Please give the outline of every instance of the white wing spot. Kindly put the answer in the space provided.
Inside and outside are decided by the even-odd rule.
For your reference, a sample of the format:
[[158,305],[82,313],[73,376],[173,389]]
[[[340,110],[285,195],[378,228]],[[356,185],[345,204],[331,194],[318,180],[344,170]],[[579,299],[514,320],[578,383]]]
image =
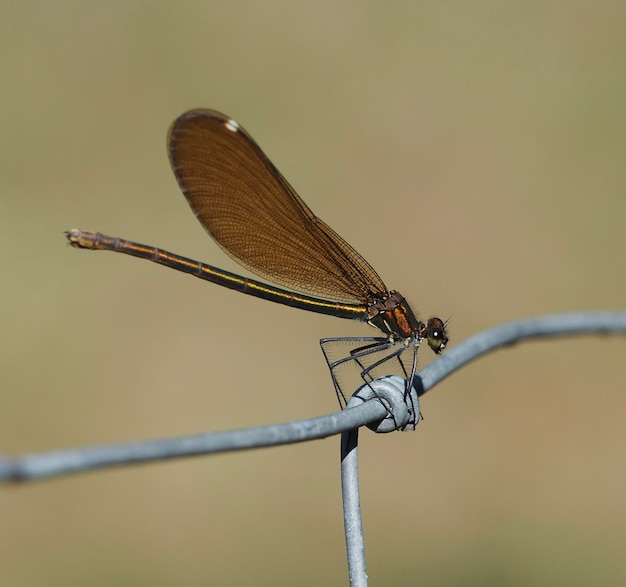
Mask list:
[[231,119],[225,123],[226,128],[231,131],[233,132],[237,132],[239,128],[239,126],[237,122]]

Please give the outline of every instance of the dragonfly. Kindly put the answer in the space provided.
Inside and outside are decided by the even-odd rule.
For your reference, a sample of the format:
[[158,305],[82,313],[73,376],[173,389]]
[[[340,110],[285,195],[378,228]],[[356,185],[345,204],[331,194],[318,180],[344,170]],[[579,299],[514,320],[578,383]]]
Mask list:
[[183,194],[200,223],[221,248],[240,265],[270,283],[254,280],[151,246],[91,231],[72,229],[65,232],[70,244],[77,248],[118,252],[145,259],[258,298],[308,311],[367,323],[380,331],[378,336],[323,338],[320,343],[341,409],[348,404],[338,375],[345,365],[356,365],[361,381],[368,385],[380,375],[399,372],[403,375],[407,396],[413,386],[418,370],[418,349],[423,339],[438,356],[449,342],[445,322],[436,316],[420,321],[405,298],[397,291],[388,289],[376,271],[350,244],[314,214],[244,128],[228,116],[211,109],[194,109],[181,114],[170,126],[167,143],[171,166]]

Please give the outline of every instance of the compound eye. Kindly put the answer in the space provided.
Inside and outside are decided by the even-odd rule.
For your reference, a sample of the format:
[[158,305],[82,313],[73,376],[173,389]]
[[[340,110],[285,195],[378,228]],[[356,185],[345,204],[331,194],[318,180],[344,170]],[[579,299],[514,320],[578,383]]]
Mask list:
[[429,318],[426,329],[428,346],[437,354],[440,354],[445,348],[448,342],[448,337],[446,333],[444,322],[438,318]]

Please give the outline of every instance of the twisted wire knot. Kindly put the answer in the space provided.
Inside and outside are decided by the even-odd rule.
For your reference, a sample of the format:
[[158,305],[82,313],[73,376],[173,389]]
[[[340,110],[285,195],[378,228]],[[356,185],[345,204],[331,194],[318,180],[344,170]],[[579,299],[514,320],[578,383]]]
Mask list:
[[420,418],[419,401],[415,388],[406,389],[406,380],[397,376],[387,376],[368,383],[355,392],[348,403],[348,407],[353,407],[372,400],[380,401],[387,410],[387,416],[381,420],[367,425],[372,431],[379,433],[388,433],[398,430],[403,431],[414,430]]

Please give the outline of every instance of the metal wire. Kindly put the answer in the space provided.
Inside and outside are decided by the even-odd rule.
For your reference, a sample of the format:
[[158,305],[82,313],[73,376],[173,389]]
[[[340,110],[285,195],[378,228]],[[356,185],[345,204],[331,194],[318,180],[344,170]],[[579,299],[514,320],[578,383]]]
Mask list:
[[[385,418],[389,413],[379,401],[369,401],[360,406],[321,417],[283,424],[174,438],[104,446],[85,447],[27,455],[15,458],[0,458],[0,481],[27,481],[114,466],[122,466],[161,460],[288,444],[327,437]],[[617,334],[626,332],[626,312],[608,311],[555,315],[523,320],[503,325],[478,334],[457,345],[421,371],[414,381],[419,397],[465,364],[491,351],[528,339],[587,334]]]
[[92,446],[27,455],[13,459],[0,457],[0,481],[30,481],[104,468],[195,456],[296,443],[335,435],[371,422],[384,419],[387,414],[386,408],[379,401],[372,401],[362,405],[339,412],[316,418],[260,427],[209,433],[182,437],[134,442],[115,445]]
[[358,476],[358,428],[343,433],[341,439],[341,465],[342,497],[344,513],[344,525],[350,586],[355,587],[364,587],[367,583],[364,541],[360,503],[360,498]]
[[[416,398],[464,365],[491,351],[529,339],[590,334],[605,335],[626,333],[626,311],[606,311],[554,315],[522,320],[497,327],[471,337],[422,370],[415,379],[416,391],[415,397],[405,392],[403,379],[385,378],[372,382],[357,392],[346,410],[321,417],[277,425],[107,446],[96,446],[27,455],[15,458],[0,458],[0,481],[7,482],[29,481],[114,466],[126,466],[138,463],[287,444],[322,438],[341,433],[342,489],[350,581],[353,587],[364,587],[367,583],[363,535],[359,499],[357,451],[358,427],[376,422],[372,429],[383,431],[390,421],[395,429],[412,429],[419,420],[419,405]],[[397,386],[398,400],[388,389]],[[363,396],[366,388],[374,393],[368,397]]]
[[[344,523],[350,584],[353,587],[365,587],[367,583],[364,542],[360,504],[360,497],[358,477],[358,428],[343,433],[341,439],[341,463],[342,497],[344,512]],[[388,432],[392,430],[413,430],[420,418],[417,393],[413,390],[407,395],[404,380],[399,377],[386,377],[364,386],[353,395],[348,405],[348,410],[365,402],[383,403],[387,410],[387,416],[382,420],[367,426],[378,432]]]

